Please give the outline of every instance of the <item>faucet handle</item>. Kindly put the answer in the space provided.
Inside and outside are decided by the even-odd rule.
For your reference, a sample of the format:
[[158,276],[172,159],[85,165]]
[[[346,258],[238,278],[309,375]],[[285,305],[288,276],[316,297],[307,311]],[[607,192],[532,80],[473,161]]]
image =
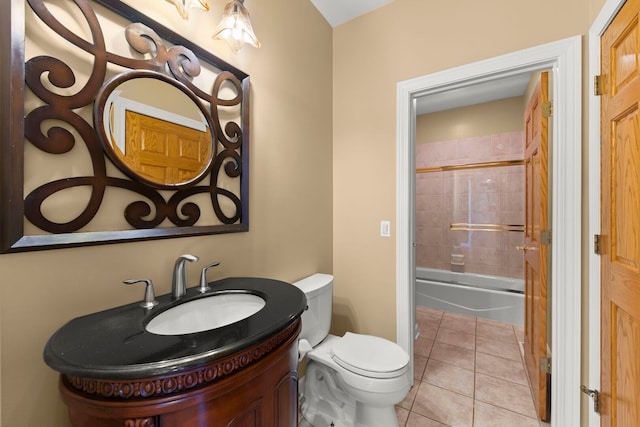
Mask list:
[[140,306],[146,309],[150,309],[159,304],[155,298],[155,296],[152,279],[129,279],[123,281],[123,283],[129,285],[142,282],[146,283],[144,301],[140,303]]
[[200,285],[198,289],[199,293],[204,293],[211,289],[207,284],[206,273],[209,268],[217,266],[221,263],[216,261],[208,265],[201,270]]

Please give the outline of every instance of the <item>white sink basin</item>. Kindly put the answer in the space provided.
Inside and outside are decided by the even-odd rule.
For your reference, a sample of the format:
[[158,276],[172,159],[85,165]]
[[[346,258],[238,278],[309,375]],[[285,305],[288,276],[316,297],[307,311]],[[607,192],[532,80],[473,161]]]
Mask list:
[[153,318],[146,326],[146,331],[159,335],[182,335],[215,329],[244,319],[256,313],[265,306],[265,301],[261,297],[247,293],[225,293],[202,298],[180,304],[161,313]]

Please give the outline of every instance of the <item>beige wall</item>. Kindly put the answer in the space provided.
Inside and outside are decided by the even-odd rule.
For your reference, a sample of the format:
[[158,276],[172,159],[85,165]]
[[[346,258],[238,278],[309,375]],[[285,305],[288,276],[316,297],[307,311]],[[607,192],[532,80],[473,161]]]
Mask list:
[[[201,262],[187,267],[190,284],[197,284],[199,267],[212,260],[221,260],[221,266],[209,272],[209,280],[237,275],[261,276],[293,281],[318,271],[332,273],[332,94],[332,48],[331,29],[310,2],[281,0],[265,2],[249,0],[246,4],[251,13],[254,28],[263,45],[260,50],[248,46],[234,56],[223,42],[212,42],[209,33],[201,32],[199,43],[251,75],[251,101],[250,231],[246,233],[208,236],[0,255],[1,288],[0,301],[2,406],[2,427],[68,427],[66,410],[57,393],[57,374],[42,362],[42,351],[47,339],[55,330],[74,317],[138,300],[143,297],[143,289],[124,286],[121,280],[134,277],[150,277],[155,281],[157,294],[169,292],[171,268],[176,257],[184,252],[200,255]],[[219,16],[225,2],[210,2],[215,10],[210,15]],[[184,34],[206,26],[190,24],[179,30]],[[296,37],[289,29],[295,15]],[[207,27],[213,32],[214,22]],[[144,3],[136,1],[141,9]]]
[[520,96],[511,98],[426,114],[421,115],[416,118],[416,144],[467,138],[523,130],[524,98]]

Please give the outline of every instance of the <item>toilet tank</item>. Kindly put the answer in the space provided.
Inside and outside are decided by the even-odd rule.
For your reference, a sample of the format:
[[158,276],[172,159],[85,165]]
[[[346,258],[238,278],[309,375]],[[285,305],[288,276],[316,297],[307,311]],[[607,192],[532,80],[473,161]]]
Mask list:
[[332,310],[332,297],[333,275],[318,273],[305,278],[292,284],[304,292],[307,300],[307,308],[302,315],[302,330],[299,339],[306,339],[313,348],[322,341],[327,335],[330,329]]

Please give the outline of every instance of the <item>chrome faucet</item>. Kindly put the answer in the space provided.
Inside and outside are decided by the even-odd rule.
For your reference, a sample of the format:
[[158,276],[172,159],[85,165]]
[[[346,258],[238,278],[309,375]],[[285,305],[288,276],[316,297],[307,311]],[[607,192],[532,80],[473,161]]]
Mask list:
[[172,295],[173,299],[178,299],[182,297],[186,294],[186,284],[185,263],[186,261],[193,262],[197,261],[200,259],[196,256],[188,254],[184,254],[179,257],[176,261],[174,267],[172,285]]

